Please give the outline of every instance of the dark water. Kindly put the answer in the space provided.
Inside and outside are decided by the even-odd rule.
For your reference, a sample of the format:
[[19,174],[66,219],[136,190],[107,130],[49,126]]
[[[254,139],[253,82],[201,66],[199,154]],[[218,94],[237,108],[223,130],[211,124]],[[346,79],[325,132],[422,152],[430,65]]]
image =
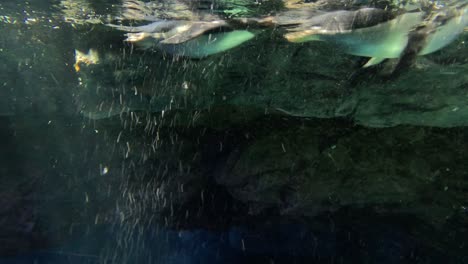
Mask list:
[[[157,48],[143,50],[125,41],[125,33],[105,24],[144,25],[145,21],[121,20],[124,10],[122,1],[2,1],[0,5],[0,263],[380,263],[468,263],[468,134],[466,128],[468,118],[468,86],[467,33],[461,33],[444,48],[426,56],[412,57],[405,48],[405,64],[391,59],[370,68],[362,68],[368,59],[346,53],[341,47],[322,42],[300,44],[287,42],[282,35],[287,29],[248,25],[256,37],[236,47],[201,59],[165,53]],[[237,17],[263,17],[280,14],[287,8],[311,11],[312,0],[299,9],[292,1],[226,1],[181,1],[175,14],[171,11],[174,3],[153,9],[152,17],[210,14],[234,23]],[[397,9],[390,1],[319,1],[325,13],[344,9],[351,11],[365,7]],[[76,63],[76,50],[85,53],[95,50],[100,61]]]

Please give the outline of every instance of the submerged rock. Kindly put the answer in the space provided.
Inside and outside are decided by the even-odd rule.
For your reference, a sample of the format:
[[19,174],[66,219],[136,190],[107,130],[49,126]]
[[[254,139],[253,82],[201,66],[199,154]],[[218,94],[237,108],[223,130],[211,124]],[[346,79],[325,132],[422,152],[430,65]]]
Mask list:
[[[448,148],[440,148],[446,139],[442,133],[420,128],[396,128],[379,130],[363,129],[348,133],[308,126],[301,128],[297,127],[275,132],[245,143],[230,154],[223,171],[215,176],[218,183],[226,187],[235,198],[249,205],[250,213],[254,215],[261,214],[266,210],[273,210],[284,216],[315,217],[326,212],[336,212],[344,208],[363,209],[370,209],[379,214],[408,214],[420,220],[440,228],[452,217],[466,220],[466,216],[463,212],[464,202],[462,192],[447,193],[447,189],[465,189],[462,177],[465,165],[455,165],[454,161],[466,156],[468,153],[463,149],[452,150],[451,143],[445,144]],[[458,134],[452,139],[466,141],[462,134]]]

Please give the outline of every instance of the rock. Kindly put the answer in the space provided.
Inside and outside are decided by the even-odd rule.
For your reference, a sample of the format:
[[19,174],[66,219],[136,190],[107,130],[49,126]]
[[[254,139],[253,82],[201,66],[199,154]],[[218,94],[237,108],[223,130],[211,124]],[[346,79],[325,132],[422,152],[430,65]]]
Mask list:
[[357,123],[374,127],[385,127],[406,124],[426,126],[451,127],[468,126],[468,106],[466,102],[466,93],[468,89],[468,64],[461,65],[427,65],[412,69],[396,80],[385,83],[372,83],[360,86],[354,94],[355,105],[353,116]]
[[[373,208],[378,212],[407,213],[436,225],[443,225],[447,216],[458,214],[464,202],[461,194],[449,197],[444,195],[444,186],[460,181],[464,165],[460,164],[454,167],[452,161],[460,155],[468,155],[464,150],[454,153],[451,148],[452,143],[442,143],[445,139],[439,133],[417,128],[354,131],[351,135],[337,139],[336,143],[321,150],[320,142],[327,139],[326,130],[292,128],[286,131],[275,133],[246,144],[237,152],[232,153],[225,172],[217,177],[218,183],[227,186],[233,196],[250,205],[252,214],[259,214],[265,209],[276,209],[283,215],[296,216],[316,216],[326,211],[333,212],[347,207],[356,208]],[[448,141],[466,140],[462,135]],[[439,155],[445,155],[446,159],[440,160]],[[450,179],[441,175],[450,174]],[[449,147],[441,149],[441,144]],[[456,205],[450,209],[449,204]]]

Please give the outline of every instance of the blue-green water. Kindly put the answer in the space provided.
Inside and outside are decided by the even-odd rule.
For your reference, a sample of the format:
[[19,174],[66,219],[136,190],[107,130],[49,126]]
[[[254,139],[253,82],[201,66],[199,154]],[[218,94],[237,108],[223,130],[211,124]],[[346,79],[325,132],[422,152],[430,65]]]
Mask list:
[[234,0],[212,1],[43,1],[5,1],[0,3],[0,263],[363,263],[467,263],[468,189],[468,110],[467,3],[463,1],[349,1],[266,1]]

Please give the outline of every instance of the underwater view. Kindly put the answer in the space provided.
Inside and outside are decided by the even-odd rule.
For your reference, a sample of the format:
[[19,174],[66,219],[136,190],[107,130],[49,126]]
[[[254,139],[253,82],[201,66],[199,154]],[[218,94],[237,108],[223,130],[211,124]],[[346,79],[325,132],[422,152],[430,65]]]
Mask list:
[[144,264],[327,263],[412,263],[468,263],[468,0],[29,0],[1,0],[0,5],[0,264]]

